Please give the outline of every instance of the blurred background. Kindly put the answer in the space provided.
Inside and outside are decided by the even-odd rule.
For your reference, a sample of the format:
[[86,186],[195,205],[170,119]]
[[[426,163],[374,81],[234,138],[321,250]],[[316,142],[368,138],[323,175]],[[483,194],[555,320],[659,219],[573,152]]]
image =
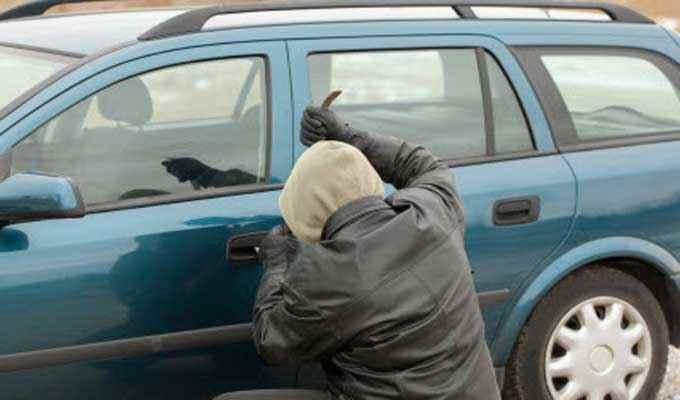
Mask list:
[[[83,10],[92,10],[139,7],[160,7],[172,5],[201,5],[205,4],[253,2],[259,0],[235,0],[231,1],[201,0],[126,0],[124,1],[104,1],[93,4],[68,5],[55,7],[49,12],[69,12]],[[609,2],[623,4],[631,7],[653,18],[663,25],[673,29],[680,30],[680,0],[608,0]],[[28,0],[0,0],[0,9],[8,8],[25,2]]]
[[680,29],[680,1],[676,0],[616,0],[612,3],[617,3],[629,6],[653,18],[663,25],[676,30]]

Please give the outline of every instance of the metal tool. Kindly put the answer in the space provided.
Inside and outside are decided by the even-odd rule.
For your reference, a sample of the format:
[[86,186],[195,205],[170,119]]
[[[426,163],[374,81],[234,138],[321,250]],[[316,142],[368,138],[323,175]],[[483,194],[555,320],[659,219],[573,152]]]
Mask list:
[[342,94],[342,90],[334,90],[329,93],[322,103],[321,107],[325,109],[328,109],[335,100]]

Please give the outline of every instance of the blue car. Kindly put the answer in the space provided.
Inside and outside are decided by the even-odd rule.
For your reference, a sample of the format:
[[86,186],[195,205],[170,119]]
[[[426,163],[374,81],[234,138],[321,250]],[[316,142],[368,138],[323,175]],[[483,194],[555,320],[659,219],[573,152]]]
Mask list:
[[[466,209],[466,244],[486,324],[486,337],[507,399],[599,400],[652,399],[662,380],[669,345],[680,342],[680,37],[627,8],[604,4],[514,0],[393,0],[257,3],[248,5],[41,15],[53,6],[79,0],[31,2],[0,15],[0,349],[0,399],[209,399],[223,392],[256,388],[324,387],[323,375],[316,365],[270,367],[259,359],[250,340],[251,307],[262,270],[256,253],[264,232],[281,221],[276,199],[297,157],[306,149],[298,140],[298,123],[307,104],[319,104],[332,89],[344,91],[331,107],[353,126],[418,142],[448,162]],[[224,171],[231,178],[215,183],[189,179],[168,166],[180,160]]]

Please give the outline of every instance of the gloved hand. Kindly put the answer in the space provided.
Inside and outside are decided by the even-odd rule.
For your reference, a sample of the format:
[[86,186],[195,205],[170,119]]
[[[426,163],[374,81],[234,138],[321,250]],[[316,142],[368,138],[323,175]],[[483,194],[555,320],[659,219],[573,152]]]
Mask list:
[[285,268],[294,256],[297,250],[297,242],[288,228],[285,224],[274,226],[265,237],[260,244],[260,249],[259,254],[260,260],[268,269],[273,268]]
[[169,158],[162,162],[163,165],[168,173],[176,177],[180,181],[178,182],[192,181],[196,179],[207,172],[213,169],[196,159],[187,157],[180,158]]
[[311,146],[318,141],[323,140],[334,140],[349,143],[355,134],[350,127],[338,116],[330,109],[320,107],[308,106],[305,110],[301,123],[300,138],[301,142],[307,146]]

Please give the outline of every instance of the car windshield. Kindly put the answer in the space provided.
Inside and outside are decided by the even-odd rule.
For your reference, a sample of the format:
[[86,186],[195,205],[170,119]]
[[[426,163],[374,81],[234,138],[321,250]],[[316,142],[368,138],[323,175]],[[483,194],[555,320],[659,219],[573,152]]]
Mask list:
[[0,47],[0,74],[3,78],[0,87],[0,109],[4,108],[23,94],[64,67],[68,64],[73,62],[75,58],[45,52],[1,46]]

